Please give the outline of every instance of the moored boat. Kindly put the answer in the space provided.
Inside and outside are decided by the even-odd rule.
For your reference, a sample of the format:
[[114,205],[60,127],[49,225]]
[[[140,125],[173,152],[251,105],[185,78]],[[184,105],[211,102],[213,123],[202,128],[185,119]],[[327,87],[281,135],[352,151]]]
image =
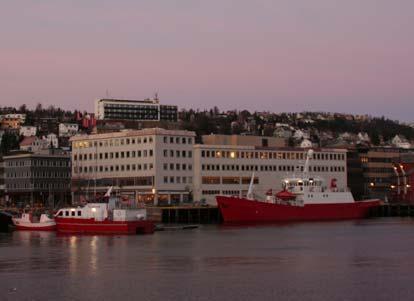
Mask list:
[[275,194],[269,191],[265,199],[261,200],[254,197],[252,192],[253,180],[250,184],[249,191],[246,198],[234,196],[217,196],[216,199],[222,216],[225,223],[249,223],[272,222],[303,221],[313,221],[355,219],[363,218],[368,215],[370,208],[376,207],[380,205],[380,200],[376,199],[361,201],[355,201],[350,191],[346,189],[338,189],[336,186],[336,180],[332,178],[329,189],[326,185],[324,179],[317,177],[311,177],[308,172],[309,168],[309,161],[314,153],[310,150],[307,155],[304,171],[302,176],[295,176],[283,179],[282,184],[283,190]]
[[46,214],[41,214],[40,218],[41,219],[37,220],[33,217],[32,213],[24,213],[19,217],[13,217],[12,219],[13,223],[15,226],[16,230],[21,230],[44,231],[54,231],[56,228],[56,224],[53,218],[51,218]]
[[82,206],[67,208],[62,208],[56,213],[55,218],[58,232],[63,233],[108,234],[150,234],[154,232],[155,226],[153,222],[147,219],[146,209],[135,207],[130,204],[124,204],[116,198],[109,198],[108,202],[94,203],[88,203]]

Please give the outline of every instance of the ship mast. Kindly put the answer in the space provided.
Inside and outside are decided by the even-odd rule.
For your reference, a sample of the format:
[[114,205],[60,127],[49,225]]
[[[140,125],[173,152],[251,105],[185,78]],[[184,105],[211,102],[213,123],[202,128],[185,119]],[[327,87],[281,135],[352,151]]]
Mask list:
[[304,167],[304,169],[303,173],[304,177],[308,176],[309,170],[310,159],[313,157],[313,150],[311,149],[310,148],[306,154],[306,159]]
[[253,171],[252,175],[248,191],[247,195],[247,199],[252,199],[250,200],[254,199],[253,190],[254,181],[254,177],[255,173]]

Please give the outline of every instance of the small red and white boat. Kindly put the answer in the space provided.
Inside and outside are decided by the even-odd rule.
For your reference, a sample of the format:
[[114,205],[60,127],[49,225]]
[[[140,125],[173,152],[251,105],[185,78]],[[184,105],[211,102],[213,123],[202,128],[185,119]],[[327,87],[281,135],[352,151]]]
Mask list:
[[58,232],[63,233],[106,234],[150,234],[154,232],[155,226],[153,222],[147,219],[146,209],[135,207],[130,204],[126,204],[116,198],[109,198],[111,187],[107,193],[108,201],[99,203],[88,203],[83,206],[68,208],[62,208],[56,213],[55,218]]
[[247,198],[222,196],[216,197],[219,209],[225,223],[250,223],[273,222],[304,221],[313,221],[355,219],[367,217],[370,208],[376,207],[380,205],[380,200],[376,199],[372,200],[359,201],[355,201],[350,191],[346,189],[338,189],[336,185],[336,180],[332,179],[329,189],[322,178],[309,176],[308,172],[309,168],[309,162],[313,153],[311,149],[308,153],[304,169],[303,175],[299,177],[295,176],[289,178],[285,178],[282,182],[283,190],[275,194],[269,191],[264,200],[255,199],[253,196],[253,176],[251,181]]
[[16,230],[22,230],[45,231],[52,231],[56,230],[56,223],[54,219],[49,217],[47,214],[41,214],[40,218],[41,219],[37,220],[33,217],[32,213],[24,213],[19,217],[13,217],[12,220],[16,228]]

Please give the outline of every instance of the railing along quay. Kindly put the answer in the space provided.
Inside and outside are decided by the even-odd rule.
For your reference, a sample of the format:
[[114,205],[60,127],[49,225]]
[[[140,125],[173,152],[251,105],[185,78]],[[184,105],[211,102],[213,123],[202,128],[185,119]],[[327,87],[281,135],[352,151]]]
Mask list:
[[390,203],[386,204],[381,204],[380,206],[373,208],[371,208],[369,213],[370,217],[405,217],[409,216],[410,217],[414,217],[414,204],[403,204],[393,203]]

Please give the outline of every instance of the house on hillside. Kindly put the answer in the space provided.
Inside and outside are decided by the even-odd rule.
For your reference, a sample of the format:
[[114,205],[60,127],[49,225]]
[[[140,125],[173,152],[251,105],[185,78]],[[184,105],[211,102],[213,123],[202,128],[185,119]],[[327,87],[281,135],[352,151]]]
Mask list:
[[34,126],[21,126],[19,130],[19,135],[21,136],[28,137],[32,136],[36,136],[37,132],[37,128]]
[[407,149],[411,148],[411,145],[409,141],[402,135],[396,135],[391,141],[391,143],[392,145],[400,148]]
[[32,152],[36,152],[43,149],[47,149],[48,148],[48,144],[46,140],[40,138],[35,136],[29,136],[31,137],[26,137],[20,142],[19,147],[20,145],[20,150]]

